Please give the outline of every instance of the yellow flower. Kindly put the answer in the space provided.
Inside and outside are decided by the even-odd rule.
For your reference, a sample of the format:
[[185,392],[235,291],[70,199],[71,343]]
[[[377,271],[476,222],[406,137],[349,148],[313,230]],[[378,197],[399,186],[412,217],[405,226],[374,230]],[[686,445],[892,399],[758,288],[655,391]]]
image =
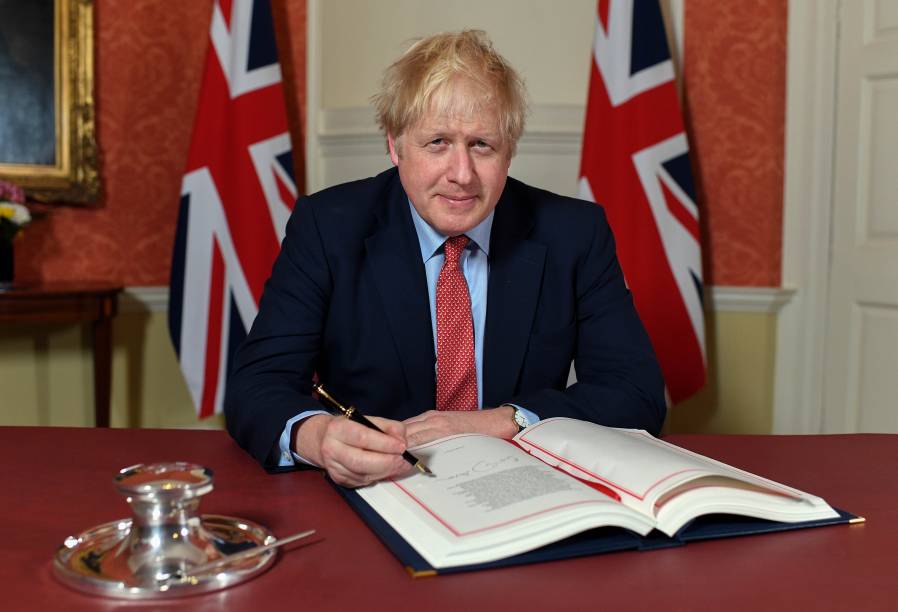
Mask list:
[[8,219],[14,224],[20,227],[28,224],[31,220],[30,214],[27,208],[20,204],[6,202],[2,202],[0,205],[0,218],[4,218]]

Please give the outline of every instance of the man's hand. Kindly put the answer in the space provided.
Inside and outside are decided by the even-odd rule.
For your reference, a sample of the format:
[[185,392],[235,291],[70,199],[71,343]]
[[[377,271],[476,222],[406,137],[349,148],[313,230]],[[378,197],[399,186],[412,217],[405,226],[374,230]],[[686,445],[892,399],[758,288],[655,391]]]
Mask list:
[[318,414],[304,420],[297,429],[295,445],[298,454],[326,470],[330,477],[339,484],[350,487],[364,486],[376,481],[400,476],[414,468],[401,457],[406,448],[406,427],[400,422],[377,417],[369,417],[384,433],[379,432],[344,418]]
[[405,420],[405,438],[410,446],[416,446],[437,439],[451,435],[463,433],[480,433],[510,440],[519,431],[513,420],[514,408],[506,405],[497,408],[469,411],[441,411],[431,410]]

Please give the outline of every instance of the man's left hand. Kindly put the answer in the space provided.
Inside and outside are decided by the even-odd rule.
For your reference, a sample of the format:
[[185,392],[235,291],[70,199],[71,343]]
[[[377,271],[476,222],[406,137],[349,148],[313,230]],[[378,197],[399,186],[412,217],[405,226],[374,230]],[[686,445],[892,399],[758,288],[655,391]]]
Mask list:
[[513,420],[514,408],[506,405],[497,408],[467,411],[444,411],[430,410],[405,420],[407,442],[410,447],[415,446],[448,436],[463,433],[479,433],[509,439],[518,433],[518,429]]

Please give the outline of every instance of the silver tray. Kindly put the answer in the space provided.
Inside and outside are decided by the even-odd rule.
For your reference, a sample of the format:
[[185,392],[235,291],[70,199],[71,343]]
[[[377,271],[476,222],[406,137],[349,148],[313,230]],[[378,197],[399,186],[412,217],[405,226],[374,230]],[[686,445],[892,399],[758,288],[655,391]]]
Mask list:
[[269,530],[251,521],[220,515],[202,515],[194,529],[202,535],[196,547],[190,537],[181,544],[178,553],[180,566],[167,568],[170,575],[181,571],[181,579],[167,578],[159,570],[166,565],[158,559],[141,560],[139,551],[130,550],[132,519],[124,519],[103,524],[66,539],[55,555],[54,572],[61,581],[74,589],[104,596],[134,599],[166,598],[190,595],[222,589],[243,582],[264,571],[274,560],[277,551],[272,549],[212,570],[205,574],[191,575],[190,567],[258,546],[274,542],[275,538]]

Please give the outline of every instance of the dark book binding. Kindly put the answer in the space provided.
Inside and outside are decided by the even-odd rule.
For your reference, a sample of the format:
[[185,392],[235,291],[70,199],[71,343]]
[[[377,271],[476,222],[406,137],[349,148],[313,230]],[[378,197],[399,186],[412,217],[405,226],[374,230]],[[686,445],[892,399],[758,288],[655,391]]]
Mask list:
[[743,516],[718,514],[699,517],[685,526],[672,538],[654,529],[646,537],[619,527],[604,527],[592,529],[524,553],[490,562],[435,569],[354,490],[331,483],[334,487],[383,543],[405,567],[412,577],[419,577],[504,567],[586,556],[619,551],[636,550],[644,551],[683,545],[693,541],[769,533],[863,521],[856,515],[834,508],[840,516],[834,518],[792,523],[777,522]]

